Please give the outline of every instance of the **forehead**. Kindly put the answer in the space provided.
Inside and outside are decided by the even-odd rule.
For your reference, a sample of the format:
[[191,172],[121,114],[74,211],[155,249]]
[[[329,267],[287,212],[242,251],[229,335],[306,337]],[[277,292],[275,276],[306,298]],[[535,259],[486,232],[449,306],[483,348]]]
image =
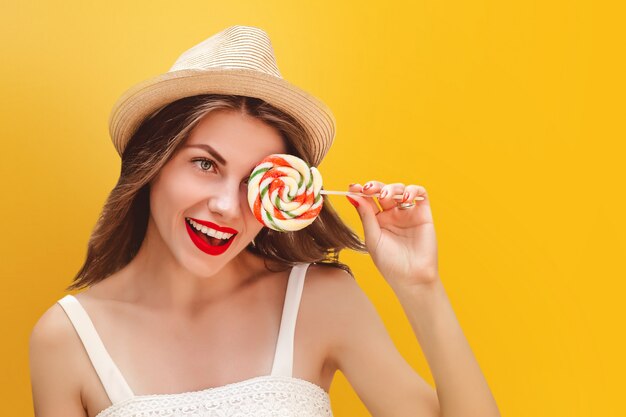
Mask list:
[[236,163],[241,162],[245,164],[255,163],[267,155],[274,153],[286,153],[286,147],[283,139],[278,130],[259,119],[233,110],[219,110],[210,113],[203,117],[190,133],[185,146],[202,144],[209,145],[220,153],[227,163]]

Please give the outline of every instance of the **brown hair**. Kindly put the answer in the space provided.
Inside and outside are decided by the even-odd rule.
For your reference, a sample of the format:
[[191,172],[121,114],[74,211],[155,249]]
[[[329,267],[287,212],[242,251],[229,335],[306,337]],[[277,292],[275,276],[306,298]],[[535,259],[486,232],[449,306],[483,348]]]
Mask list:
[[[202,118],[212,111],[221,110],[239,111],[259,119],[278,130],[286,144],[288,153],[295,155],[310,163],[311,153],[304,129],[294,118],[260,99],[241,96],[208,94],[184,98],[171,103],[156,111],[144,121],[132,137],[123,153],[120,178],[108,197],[98,220],[89,239],[86,260],[67,290],[81,289],[99,282],[127,265],[137,253],[143,241],[147,228],[149,216],[149,183],[176,152]],[[310,226],[295,232],[278,232],[264,227],[246,249],[264,257],[268,268],[287,268],[299,262],[328,264],[350,272],[349,268],[338,260],[339,251],[346,248],[364,252],[365,246],[355,233],[343,223],[324,196],[324,204],[319,216]]]

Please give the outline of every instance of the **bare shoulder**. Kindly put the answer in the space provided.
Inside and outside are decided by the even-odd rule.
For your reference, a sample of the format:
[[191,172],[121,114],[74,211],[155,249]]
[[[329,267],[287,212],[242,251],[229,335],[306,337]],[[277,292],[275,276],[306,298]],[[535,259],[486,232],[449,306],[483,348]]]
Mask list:
[[33,327],[30,337],[30,341],[31,345],[40,346],[44,346],[48,348],[53,348],[63,344],[67,344],[68,336],[74,333],[74,329],[63,309],[58,303],[55,303],[45,311]]
[[361,321],[361,325],[366,326],[370,325],[372,321],[380,320],[374,307],[354,277],[348,272],[338,267],[323,265],[311,265],[307,271],[305,299],[312,308],[316,323],[327,339],[330,359],[338,366],[338,351],[345,340],[346,329],[354,328],[356,321]]
[[314,264],[309,267],[307,271],[305,283],[306,289],[305,295],[313,301],[318,314],[329,315],[335,317],[339,314],[344,314],[350,311],[350,306],[362,299],[365,295],[353,276],[347,271],[335,266],[319,264]]
[[67,416],[84,416],[85,414],[81,399],[81,357],[85,355],[75,330],[61,306],[55,303],[41,316],[32,329],[29,340],[29,360],[31,381],[35,413],[38,417],[43,416],[61,415],[61,411]]
[[311,264],[307,271],[307,281],[313,281],[320,284],[324,282],[324,285],[347,285],[356,284],[355,278],[347,271],[337,266],[329,264]]
[[417,415],[432,416],[439,415],[439,407],[436,393],[399,353],[374,305],[352,276],[347,272],[337,268],[314,266],[308,276],[311,297],[315,299],[316,318],[320,323],[319,328],[328,339],[328,355],[338,370],[342,372],[370,412],[374,416],[388,415],[389,410],[394,410],[394,415],[401,416]]
[[369,307],[374,308],[369,299],[352,274],[343,269],[332,265],[314,264],[309,267],[306,280],[308,286],[307,290],[319,298],[320,306],[331,314],[336,318],[346,315],[353,318],[355,312],[354,308],[360,309]]
[[306,283],[308,292],[315,297],[319,307],[325,311],[332,312],[332,315],[343,314],[351,312],[351,307],[369,300],[353,276],[347,271],[335,266],[319,264],[309,266],[307,273]]

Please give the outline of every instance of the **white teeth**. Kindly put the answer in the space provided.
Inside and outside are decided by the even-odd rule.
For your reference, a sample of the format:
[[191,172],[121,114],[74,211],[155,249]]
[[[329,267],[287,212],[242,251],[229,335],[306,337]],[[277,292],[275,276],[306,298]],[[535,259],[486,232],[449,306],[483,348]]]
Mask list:
[[234,235],[230,233],[222,232],[216,230],[200,224],[190,219],[187,219],[192,226],[196,229],[209,236],[224,240],[228,239]]

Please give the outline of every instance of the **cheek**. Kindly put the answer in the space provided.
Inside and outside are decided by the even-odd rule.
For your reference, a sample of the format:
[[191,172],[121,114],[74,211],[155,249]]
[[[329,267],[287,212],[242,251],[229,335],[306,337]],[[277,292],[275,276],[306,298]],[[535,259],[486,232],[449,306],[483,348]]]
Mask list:
[[190,178],[186,178],[182,175],[173,175],[173,172],[164,171],[152,184],[150,188],[150,206],[153,213],[161,213],[169,217],[185,210],[195,202],[192,201],[194,196],[200,196],[197,184]]
[[164,198],[167,198],[173,201],[182,203],[199,197],[206,193],[206,186],[191,170],[191,168],[179,165],[164,171],[162,176],[159,180],[158,185],[160,192]]
[[241,208],[243,216],[247,225],[247,229],[251,231],[255,235],[262,229],[263,225],[257,220],[249,206],[247,199],[247,194],[242,200]]

